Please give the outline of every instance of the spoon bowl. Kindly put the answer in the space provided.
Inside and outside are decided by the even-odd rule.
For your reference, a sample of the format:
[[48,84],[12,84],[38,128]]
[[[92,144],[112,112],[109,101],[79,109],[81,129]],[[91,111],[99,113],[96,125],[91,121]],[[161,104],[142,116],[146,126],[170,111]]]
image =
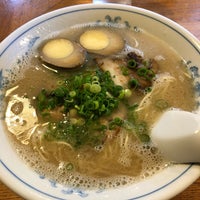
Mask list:
[[152,130],[151,139],[157,146],[161,151],[166,158],[176,163],[200,163],[200,115],[198,114],[185,111],[175,110],[171,110],[165,112],[158,121],[155,125]]

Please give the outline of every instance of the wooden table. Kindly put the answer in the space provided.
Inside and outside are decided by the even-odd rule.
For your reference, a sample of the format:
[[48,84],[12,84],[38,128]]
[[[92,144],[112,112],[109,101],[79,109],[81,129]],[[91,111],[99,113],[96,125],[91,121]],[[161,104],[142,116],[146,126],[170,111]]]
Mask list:
[[[46,13],[50,11],[64,7],[77,4],[92,3],[92,1],[88,0],[0,0],[0,42],[6,37],[13,31],[20,26],[30,20],[42,14]],[[114,3],[115,2],[119,3],[119,2],[144,8],[148,9],[163,15],[177,22],[183,26],[196,36],[200,40],[200,0],[142,0],[107,0],[94,0],[93,3],[102,2],[110,2]],[[173,198],[172,200],[200,200],[200,178],[195,182],[188,188],[180,194]],[[0,181],[0,200],[21,200],[23,199],[14,193],[2,183]]]

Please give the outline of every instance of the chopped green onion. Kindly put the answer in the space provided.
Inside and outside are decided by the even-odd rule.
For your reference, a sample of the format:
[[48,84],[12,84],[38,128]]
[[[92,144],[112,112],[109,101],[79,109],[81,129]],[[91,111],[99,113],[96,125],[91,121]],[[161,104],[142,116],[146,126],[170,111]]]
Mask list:
[[72,163],[67,163],[65,167],[68,171],[70,171],[74,169],[74,167]]
[[137,123],[135,129],[137,135],[139,139],[143,142],[149,142],[150,140],[150,138],[148,134],[149,131],[146,123],[144,122],[139,122],[141,123]]
[[98,93],[101,92],[101,86],[98,84],[94,84],[90,85],[90,92],[94,93]]
[[133,123],[135,123],[137,121],[138,117],[138,116],[137,112],[136,112],[132,110],[133,111],[129,111],[128,114],[128,120],[129,120]]
[[133,78],[129,80],[129,86],[130,88],[134,88],[134,89],[138,87],[139,85],[139,83],[137,79]]
[[61,86],[57,88],[56,88],[53,93],[56,95],[54,96],[60,97],[64,97],[66,95],[67,91],[66,87],[62,86]]
[[70,91],[69,96],[71,97],[75,97],[76,96],[76,92],[74,91]]
[[99,81],[99,77],[97,76],[93,76],[92,79],[92,81],[97,81],[98,82]]
[[43,89],[39,94],[36,99],[37,101],[37,105],[39,110],[42,111],[46,108],[47,99],[46,94],[47,96],[46,92],[47,94],[46,90]]
[[129,122],[131,121],[124,120],[124,122],[123,127],[127,130],[132,131],[134,127],[133,123]]
[[93,101],[94,106],[94,110],[95,110],[99,108],[99,102],[97,101]]
[[150,136],[147,134],[143,134],[139,135],[139,140],[140,138],[141,142],[148,143],[146,142],[150,142]]
[[129,98],[132,94],[132,91],[129,89],[125,89],[124,92],[125,98]]
[[117,117],[113,119],[109,124],[109,129],[112,130],[116,128],[118,126],[119,127],[123,125],[124,121],[125,120],[120,119],[122,118]]
[[63,85],[64,83],[64,81],[62,80],[58,80],[57,83],[57,85]]
[[84,125],[85,123],[85,119],[81,118],[78,118],[77,121],[77,125]]
[[138,124],[137,123],[136,128],[137,134],[145,134],[147,131],[147,124],[144,122],[142,122]]
[[101,112],[104,112],[106,109],[106,107],[103,103],[100,109]]
[[145,77],[148,71],[149,70],[145,67],[141,67],[137,69],[137,73],[140,77],[141,76]]
[[122,66],[121,69],[122,73],[124,76],[128,76],[129,75],[129,71],[127,67]]
[[145,93],[148,93],[152,91],[152,87],[149,87],[145,88]]
[[168,102],[163,99],[158,99],[157,101],[156,99],[155,105],[158,109],[163,110],[167,109],[169,106]]
[[95,84],[100,85],[99,81],[92,81],[92,85]]
[[137,65],[137,62],[133,59],[132,59],[128,61],[128,68],[135,69]]
[[112,94],[114,97],[118,97],[123,89],[123,87],[119,85],[114,85],[116,86],[112,87]]
[[146,67],[141,67],[137,69],[137,74],[142,77],[143,77],[147,80],[153,80],[151,79],[155,77],[155,73],[150,69],[147,69]]
[[123,89],[122,91],[121,89],[119,96],[118,97],[119,99],[128,98],[132,95],[132,93],[130,89]]
[[77,124],[78,121],[77,118],[70,118],[70,123],[73,124]]
[[70,109],[69,112],[69,116],[71,117],[75,117],[77,114],[77,110],[73,108],[74,109]]
[[150,63],[150,60],[145,60],[141,63],[146,67],[149,67]]
[[125,96],[125,91],[123,90],[122,89],[118,97],[119,99],[123,99]]
[[86,83],[83,85],[84,89],[89,90],[91,85],[90,83]]
[[77,108],[75,109],[80,110],[80,107],[77,105],[75,105],[74,108]]
[[151,70],[150,69],[147,71],[147,75],[146,73],[145,78],[148,80],[153,80],[151,79],[155,77],[155,73]]

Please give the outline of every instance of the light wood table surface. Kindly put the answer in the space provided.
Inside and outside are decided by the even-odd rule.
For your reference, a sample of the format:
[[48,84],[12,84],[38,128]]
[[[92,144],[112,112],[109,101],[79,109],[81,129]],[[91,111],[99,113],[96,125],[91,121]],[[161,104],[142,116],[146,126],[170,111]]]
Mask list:
[[[115,3],[122,3],[144,8],[156,12],[165,16],[175,21],[187,29],[200,40],[200,0],[131,0],[94,0],[93,2],[89,0],[0,0],[0,42],[10,34],[14,30],[30,20],[38,16],[53,10],[61,8],[72,5],[88,3],[104,3],[108,2]],[[172,200],[200,200],[200,178],[193,183],[193,184],[180,194],[173,198]],[[22,198],[13,192],[2,183],[0,181],[0,200],[22,200]]]

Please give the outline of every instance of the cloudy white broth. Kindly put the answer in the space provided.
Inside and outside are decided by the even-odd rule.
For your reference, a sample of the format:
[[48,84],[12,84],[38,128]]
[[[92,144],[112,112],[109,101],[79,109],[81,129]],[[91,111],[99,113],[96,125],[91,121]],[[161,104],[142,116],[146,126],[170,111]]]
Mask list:
[[170,47],[163,41],[140,29],[134,30],[120,27],[89,25],[83,25],[70,28],[56,37],[43,41],[39,47],[36,55],[31,58],[30,62],[22,64],[22,68],[16,74],[5,92],[6,107],[5,112],[5,126],[12,144],[23,161],[40,174],[65,185],[87,188],[103,188],[123,186],[149,177],[166,167],[170,163],[161,156],[159,151],[151,142],[151,128],[162,113],[170,109],[179,109],[193,112],[195,108],[195,97],[192,79],[184,64],[184,60]]

